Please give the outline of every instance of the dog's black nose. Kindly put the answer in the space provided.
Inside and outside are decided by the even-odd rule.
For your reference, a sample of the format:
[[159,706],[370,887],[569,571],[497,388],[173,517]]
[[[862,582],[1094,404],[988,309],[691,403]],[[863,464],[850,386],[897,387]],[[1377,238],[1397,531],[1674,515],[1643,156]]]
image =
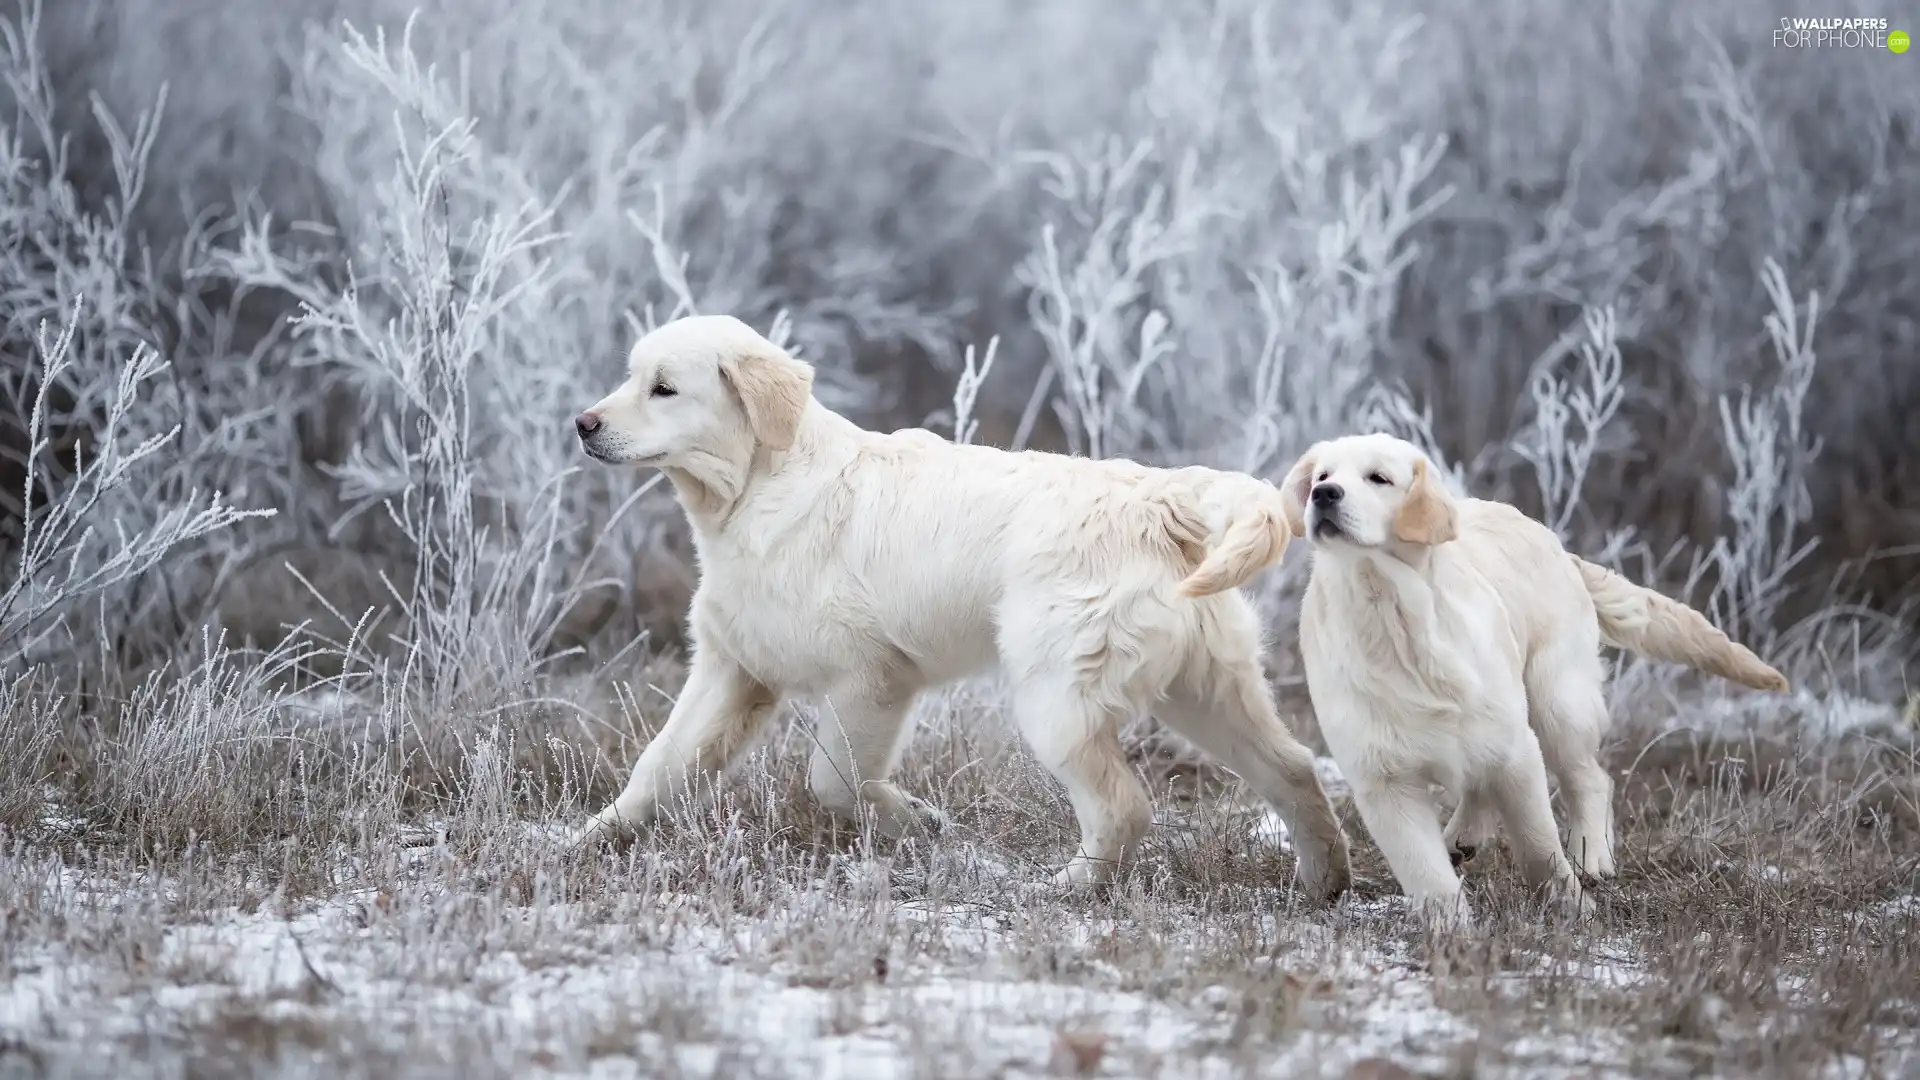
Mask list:
[[578,435],[582,438],[588,437],[600,429],[602,425],[601,419],[591,411],[586,411],[578,415],[575,420],[575,424]]
[[1342,499],[1344,492],[1342,487],[1333,483],[1319,483],[1311,489],[1311,499],[1313,504],[1317,506],[1330,506],[1337,503]]

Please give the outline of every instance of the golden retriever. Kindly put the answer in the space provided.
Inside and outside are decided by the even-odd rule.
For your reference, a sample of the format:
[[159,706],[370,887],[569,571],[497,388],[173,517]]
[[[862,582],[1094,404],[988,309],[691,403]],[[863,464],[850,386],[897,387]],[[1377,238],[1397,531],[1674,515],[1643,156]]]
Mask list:
[[[1614,871],[1610,778],[1597,757],[1608,722],[1602,643],[1689,665],[1761,690],[1786,691],[1786,679],[1688,607],[1566,552],[1552,531],[1508,505],[1450,494],[1421,450],[1398,438],[1376,434],[1337,438],[1308,448],[1281,484],[1292,531],[1309,538],[1314,552],[1300,630],[1309,694],[1330,750],[1351,784],[1362,820],[1409,898],[1447,918],[1470,919],[1450,852],[1466,855],[1492,839],[1501,821],[1528,884],[1556,892],[1579,909],[1587,906],[1550,810],[1547,770],[1552,771],[1568,807],[1570,849],[1581,870],[1599,878]],[[1441,786],[1460,800],[1444,831],[1428,784]]]
[[920,690],[998,667],[1011,682],[1014,719],[1038,759],[1065,785],[1081,829],[1079,851],[1058,874],[1061,883],[1104,883],[1129,855],[1150,822],[1149,797],[1123,757],[1118,725],[1148,709],[1234,770],[1283,814],[1296,844],[1298,884],[1315,901],[1335,897],[1349,885],[1348,846],[1305,748],[1279,720],[1261,666],[1261,630],[1250,604],[1234,588],[1279,558],[1291,537],[1278,489],[1243,474],[957,445],[919,428],[890,434],[865,431],[811,396],[812,369],[733,317],[699,315],[660,325],[632,347],[627,382],[575,419],[584,452],[600,461],[660,468],[669,479],[692,526],[701,576],[690,610],[691,671],[666,724],[641,755],[623,792],[589,822],[577,840],[606,828],[624,834],[740,756],[786,696],[821,699],[809,786],[823,805],[852,818],[869,809],[885,834],[941,825],[942,815],[889,780],[908,734],[909,706]]

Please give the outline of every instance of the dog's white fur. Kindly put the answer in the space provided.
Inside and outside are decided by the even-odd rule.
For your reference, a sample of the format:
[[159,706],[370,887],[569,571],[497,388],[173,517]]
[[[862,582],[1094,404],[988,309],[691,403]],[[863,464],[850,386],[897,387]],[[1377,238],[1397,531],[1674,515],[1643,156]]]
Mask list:
[[[1584,907],[1579,881],[1560,842],[1550,806],[1547,770],[1551,770],[1569,807],[1569,846],[1582,871],[1602,878],[1614,873],[1610,778],[1597,757],[1608,722],[1602,643],[1701,668],[1760,689],[1786,690],[1785,678],[1715,629],[1698,612],[1567,553],[1551,530],[1506,504],[1460,497],[1446,490],[1425,454],[1406,441],[1376,433],[1317,443],[1293,466],[1282,485],[1292,530],[1309,538],[1315,553],[1300,626],[1310,696],[1329,747],[1351,784],[1363,820],[1408,896],[1446,918],[1470,918],[1449,850],[1465,854],[1492,840],[1501,821],[1527,881]],[[1444,788],[1460,800],[1443,832],[1429,784]]]
[[640,757],[623,792],[586,827],[621,832],[653,820],[663,804],[734,761],[786,696],[824,698],[810,778],[813,792],[831,810],[854,817],[867,807],[886,834],[941,823],[939,813],[888,780],[907,736],[908,705],[920,690],[999,666],[1012,684],[1015,720],[1038,758],[1066,786],[1081,829],[1080,849],[1060,875],[1073,883],[1107,881],[1149,825],[1150,805],[1117,740],[1120,722],[1149,709],[1234,770],[1282,812],[1294,834],[1302,891],[1323,900],[1348,886],[1347,843],[1314,772],[1312,757],[1278,718],[1261,668],[1258,618],[1234,587],[1280,557],[1291,535],[1278,489],[1243,474],[957,445],[919,428],[890,434],[865,431],[811,397],[811,369],[733,317],[689,317],[658,327],[632,348],[629,380],[578,419],[584,449],[598,460],[655,466],[666,472],[691,523],[702,576],[690,610],[691,672],[665,726]]

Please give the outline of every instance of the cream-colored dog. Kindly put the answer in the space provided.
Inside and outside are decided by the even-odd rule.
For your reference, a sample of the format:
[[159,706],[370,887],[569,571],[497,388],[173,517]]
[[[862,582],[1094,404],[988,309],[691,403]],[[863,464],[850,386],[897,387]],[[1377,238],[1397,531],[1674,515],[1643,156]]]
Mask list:
[[690,609],[690,674],[665,726],[641,755],[624,790],[581,834],[650,823],[663,805],[734,762],[786,696],[817,697],[821,705],[810,787],[827,808],[854,817],[867,807],[889,835],[942,822],[941,815],[888,779],[907,737],[909,705],[920,690],[999,666],[1012,683],[1014,718],[1038,758],[1065,785],[1080,825],[1080,850],[1060,874],[1072,883],[1107,881],[1150,824],[1149,797],[1126,763],[1117,734],[1121,722],[1148,709],[1234,770],[1281,811],[1295,839],[1300,887],[1317,900],[1343,892],[1349,881],[1347,844],[1305,749],[1278,719],[1261,667],[1259,622],[1236,586],[1280,557],[1290,537],[1278,489],[1242,474],[956,445],[922,429],[883,434],[863,430],[811,397],[812,369],[732,317],[689,317],[658,327],[633,346],[627,382],[575,420],[590,457],[663,469],[690,520],[702,575]]
[[[1493,838],[1501,821],[1527,882],[1583,905],[1579,882],[1561,844],[1550,807],[1547,769],[1552,771],[1567,805],[1570,849],[1581,870],[1602,878],[1614,873],[1610,778],[1597,757],[1608,722],[1602,642],[1658,659],[1679,662],[1758,689],[1785,691],[1786,679],[1712,626],[1699,612],[1566,552],[1552,531],[1506,504],[1456,497],[1444,488],[1421,450],[1390,435],[1360,435],[1314,444],[1282,482],[1292,529],[1313,543],[1313,560],[1300,634],[1309,692],[1329,748],[1353,787],[1361,817],[1409,898],[1454,919],[1469,917],[1449,850],[1467,855]],[[1460,800],[1443,832],[1429,784],[1439,785]]]

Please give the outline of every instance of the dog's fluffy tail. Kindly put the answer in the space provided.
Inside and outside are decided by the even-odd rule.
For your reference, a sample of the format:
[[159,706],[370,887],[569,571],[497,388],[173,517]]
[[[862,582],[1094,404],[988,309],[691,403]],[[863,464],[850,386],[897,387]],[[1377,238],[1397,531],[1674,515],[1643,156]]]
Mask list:
[[1659,593],[1636,584],[1609,569],[1571,555],[1594,602],[1603,639],[1607,644],[1654,659],[1679,663],[1755,689],[1782,692],[1789,690],[1788,680],[1746,648],[1728,638],[1695,609]]
[[1280,490],[1253,477],[1213,473],[1207,481],[1169,495],[1169,532],[1175,543],[1188,553],[1193,568],[1177,589],[1182,596],[1203,597],[1234,589],[1282,557],[1291,535]]

